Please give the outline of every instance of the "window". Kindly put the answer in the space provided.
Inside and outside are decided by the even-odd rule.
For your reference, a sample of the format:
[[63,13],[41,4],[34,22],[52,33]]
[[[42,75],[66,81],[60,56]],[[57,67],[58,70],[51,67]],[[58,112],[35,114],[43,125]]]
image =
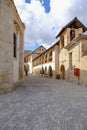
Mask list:
[[49,62],[52,61],[52,51],[50,51],[49,56]]
[[42,59],[42,65],[44,62],[44,56]]
[[69,53],[69,69],[72,70],[72,53],[73,52]]
[[41,57],[40,59],[40,65],[42,62]]
[[47,61],[47,53],[45,56],[45,64]]
[[70,33],[70,41],[72,41],[75,37],[75,30],[71,30]]
[[13,35],[13,55],[16,59],[17,55],[17,51],[16,49],[17,43],[17,39],[15,33]]

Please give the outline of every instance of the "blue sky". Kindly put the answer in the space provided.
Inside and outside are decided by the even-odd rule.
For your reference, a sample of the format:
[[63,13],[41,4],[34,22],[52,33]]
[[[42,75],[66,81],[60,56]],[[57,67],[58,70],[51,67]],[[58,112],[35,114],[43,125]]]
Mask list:
[[[39,0],[44,8],[45,8],[45,12],[48,13],[50,12],[50,0]],[[32,0],[25,0],[25,3],[31,3]],[[36,0],[36,1],[37,1],[38,0]]]
[[26,3],[31,3],[31,0],[25,0]]
[[45,12],[48,13],[50,12],[50,0],[40,0],[40,2],[41,2],[43,7],[45,8]]
[[33,50],[39,47],[40,46],[39,43],[35,42],[34,43],[34,44],[29,46],[27,45],[24,46],[24,50]]
[[[39,0],[41,4],[44,8],[45,9],[45,13],[49,13],[50,11],[50,0]],[[24,49],[27,50],[28,49],[32,50],[40,46],[39,45],[36,41],[34,44],[35,45],[29,46],[25,45]],[[33,1],[31,0],[25,0],[25,3],[29,3],[29,4]],[[36,0],[36,1],[37,1],[38,0]]]
[[42,45],[47,48],[54,44],[54,43],[58,40],[55,38],[57,34],[61,29],[63,27],[75,17],[79,17],[77,18],[82,21],[85,26],[87,26],[87,0],[67,0],[25,0],[14,0],[16,6],[19,14],[22,20],[25,24],[26,28],[25,30],[24,41],[25,43],[24,48],[26,49],[33,50],[37,47],[41,45]]

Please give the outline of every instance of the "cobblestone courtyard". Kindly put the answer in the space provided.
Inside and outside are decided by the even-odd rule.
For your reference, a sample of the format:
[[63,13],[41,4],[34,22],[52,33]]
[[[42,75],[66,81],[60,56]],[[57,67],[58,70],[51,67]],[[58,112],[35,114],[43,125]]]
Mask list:
[[87,130],[87,88],[83,86],[79,86],[75,84],[61,80],[52,79],[43,77],[35,76],[32,75],[27,77],[23,86],[17,89],[12,93],[0,96],[0,130]]

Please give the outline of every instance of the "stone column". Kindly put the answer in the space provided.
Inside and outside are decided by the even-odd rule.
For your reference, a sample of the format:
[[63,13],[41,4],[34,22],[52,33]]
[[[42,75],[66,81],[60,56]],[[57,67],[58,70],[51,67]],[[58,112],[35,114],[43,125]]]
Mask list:
[[3,0],[1,1],[0,2],[0,94],[5,93],[12,91],[13,87],[13,32],[12,34],[13,30],[13,26],[12,22],[13,23],[12,19],[13,17],[13,13],[11,9],[11,7],[10,9],[7,3],[7,1]]
[[59,74],[59,46],[57,45],[55,45],[55,77],[56,79]]
[[20,39],[19,52],[19,79],[23,81],[24,79],[24,34],[22,33],[20,33]]

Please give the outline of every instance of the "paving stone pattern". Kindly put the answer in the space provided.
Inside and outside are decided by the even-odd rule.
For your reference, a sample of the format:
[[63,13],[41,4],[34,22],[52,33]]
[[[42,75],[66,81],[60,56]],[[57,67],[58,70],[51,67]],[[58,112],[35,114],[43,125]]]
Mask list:
[[25,82],[23,86],[17,89],[13,92],[5,95],[1,95],[0,98],[0,130],[87,130],[87,89],[86,87],[70,83],[63,80],[60,80],[52,79],[44,77],[29,75],[25,80]]

